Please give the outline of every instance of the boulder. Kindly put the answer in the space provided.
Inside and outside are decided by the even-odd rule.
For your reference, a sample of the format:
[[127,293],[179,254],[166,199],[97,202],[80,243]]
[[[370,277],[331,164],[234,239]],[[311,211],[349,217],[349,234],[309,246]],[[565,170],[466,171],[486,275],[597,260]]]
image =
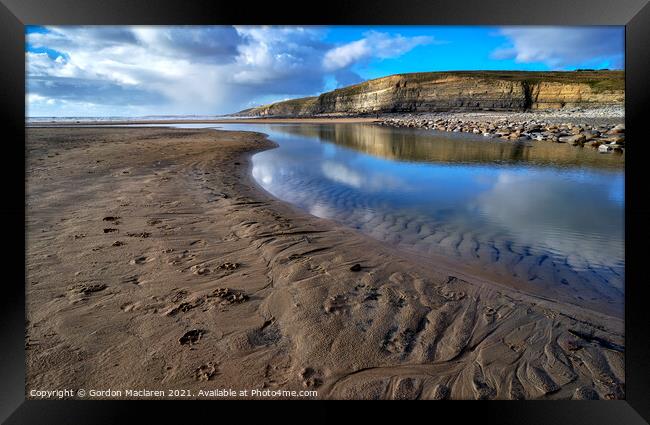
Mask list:
[[577,135],[567,136],[563,136],[558,138],[558,141],[562,143],[568,143],[574,145],[582,145],[586,141],[586,137],[584,135],[580,134],[575,134]]
[[623,145],[625,141],[625,139],[624,135],[618,135],[614,136],[610,136],[605,138],[599,139],[605,143]]
[[620,124],[615,126],[607,133],[613,134],[617,134],[624,133],[625,131],[625,126],[624,124]]
[[600,134],[600,133],[594,130],[587,130],[580,133],[583,135],[584,135],[586,140],[591,140],[599,136]]

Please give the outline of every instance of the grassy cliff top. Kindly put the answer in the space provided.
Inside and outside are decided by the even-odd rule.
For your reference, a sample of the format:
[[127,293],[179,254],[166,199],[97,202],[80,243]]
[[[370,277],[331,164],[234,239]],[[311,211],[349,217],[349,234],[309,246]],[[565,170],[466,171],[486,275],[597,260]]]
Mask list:
[[624,90],[624,71],[596,70],[580,70],[578,71],[450,71],[395,74],[390,76],[378,78],[335,90],[328,93],[345,94],[354,94],[365,90],[368,85],[379,84],[384,80],[403,80],[416,83],[424,83],[450,77],[458,77],[528,82],[528,83],[553,82],[568,84],[589,84],[595,91]]
[[252,113],[256,113],[260,111],[271,109],[278,106],[282,107],[286,109],[292,109],[296,110],[305,107],[309,104],[313,104],[317,102],[318,98],[316,95],[312,97],[308,97],[292,99],[277,102],[247,109],[238,112],[234,115],[240,115],[244,116]]

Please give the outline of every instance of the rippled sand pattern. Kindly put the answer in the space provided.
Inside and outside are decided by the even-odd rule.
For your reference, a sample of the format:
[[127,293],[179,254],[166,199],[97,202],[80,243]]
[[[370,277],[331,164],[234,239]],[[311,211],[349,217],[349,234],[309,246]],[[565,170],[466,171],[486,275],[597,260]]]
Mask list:
[[[271,192],[279,197],[308,210],[314,215],[335,220],[355,228],[377,239],[425,254],[445,254],[466,262],[490,268],[499,274],[516,278],[525,288],[541,294],[553,295],[581,305],[589,305],[603,311],[622,311],[624,266],[620,260],[611,264],[591,264],[605,259],[589,258],[577,251],[566,254],[524,244],[515,242],[496,230],[469,226],[459,220],[438,220],[415,212],[389,210],[381,199],[361,200],[355,190],[339,187],[324,187],[313,181],[292,180],[286,182],[287,191]],[[580,240],[584,236],[563,234],[556,237],[566,239],[565,243],[586,244],[590,242],[607,247],[609,241],[602,238],[591,241]],[[299,192],[290,188],[302,188]]]

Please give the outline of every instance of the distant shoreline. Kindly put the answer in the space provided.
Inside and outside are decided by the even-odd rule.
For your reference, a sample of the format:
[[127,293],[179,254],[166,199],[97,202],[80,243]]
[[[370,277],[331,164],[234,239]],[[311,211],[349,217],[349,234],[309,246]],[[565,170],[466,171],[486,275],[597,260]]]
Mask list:
[[423,113],[400,113],[365,115],[330,115],[303,117],[287,116],[208,119],[122,120],[93,120],[85,121],[81,118],[75,121],[27,122],[26,126],[31,128],[56,127],[133,126],[189,124],[344,124],[363,123],[394,127],[415,128],[448,132],[471,133],[489,138],[499,138],[503,140],[518,141],[529,140],[567,143],[577,146],[587,145],[604,153],[623,152],[625,145],[624,105],[616,105],[607,107],[589,108],[571,108],[557,110],[507,111],[458,111]]
[[378,122],[382,119],[367,117],[321,117],[299,118],[280,117],[266,118],[256,118],[207,119],[195,120],[188,119],[152,120],[142,120],[90,121],[85,121],[79,120],[74,122],[68,121],[58,121],[25,123],[30,127],[69,127],[84,126],[107,125],[135,125],[158,124],[203,124],[207,123],[222,124],[251,123],[310,123],[314,124],[329,123],[359,123]]
[[[226,115],[213,118],[188,118],[184,116],[175,117],[171,116],[164,119],[147,119],[147,117],[118,117],[114,119],[98,117],[26,117],[26,126],[32,127],[53,126],[102,125],[135,125],[158,124],[191,124],[208,123],[221,124],[244,123],[361,123],[384,122],[391,119],[409,117],[415,118],[430,117],[455,117],[459,119],[488,120],[500,119],[519,120],[545,120],[557,123],[566,122],[574,124],[583,123],[588,123],[592,124],[602,122],[615,125],[624,122],[624,104],[606,106],[566,108],[556,109],[520,111],[486,110],[453,110],[433,112],[403,112],[364,114],[349,113],[325,114],[306,116],[279,115],[265,116],[236,117],[232,115]],[[36,119],[40,121],[28,121]]]

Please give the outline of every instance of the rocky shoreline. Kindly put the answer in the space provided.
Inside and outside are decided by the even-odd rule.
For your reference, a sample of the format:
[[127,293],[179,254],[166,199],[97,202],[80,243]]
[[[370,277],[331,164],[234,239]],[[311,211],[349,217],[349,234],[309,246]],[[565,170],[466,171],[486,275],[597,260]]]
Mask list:
[[625,145],[625,128],[622,108],[609,108],[607,109],[540,112],[502,113],[452,113],[410,114],[388,117],[384,116],[377,124],[386,126],[402,128],[419,128],[439,131],[472,133],[486,137],[518,141],[529,140],[565,143],[580,147],[587,146],[597,149],[602,153],[623,152]]

